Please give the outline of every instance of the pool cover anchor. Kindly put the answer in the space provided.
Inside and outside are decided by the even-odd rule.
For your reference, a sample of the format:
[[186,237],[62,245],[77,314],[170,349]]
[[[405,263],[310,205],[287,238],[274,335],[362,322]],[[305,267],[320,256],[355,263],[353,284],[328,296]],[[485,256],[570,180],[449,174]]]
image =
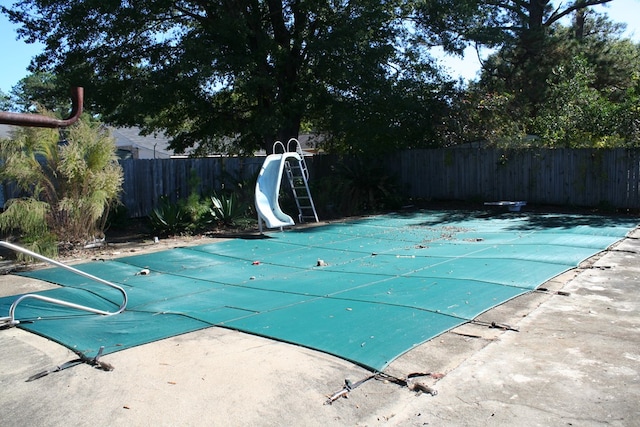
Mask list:
[[541,287],[540,287],[536,289],[536,292],[546,293],[549,294],[553,294],[563,296],[570,296],[571,294],[570,292],[562,291],[561,290],[557,291],[552,291],[547,288]]
[[343,388],[339,391],[331,395],[327,396],[328,398],[323,405],[331,405],[332,403],[340,398],[348,398],[349,393],[353,390],[371,379],[375,378],[377,374],[373,374],[360,380],[353,384],[349,379],[345,379]]
[[41,378],[50,374],[64,370],[80,364],[85,363],[104,371],[111,371],[115,369],[111,364],[99,360],[104,350],[104,346],[101,346],[96,356],[92,358],[89,358],[79,353],[79,357],[70,361],[66,362],[51,369],[45,370],[31,376],[24,382],[30,382]]
[[406,387],[410,390],[415,392],[419,395],[424,393],[434,396],[438,394],[437,390],[423,383],[411,381],[413,378],[427,376],[436,379],[441,379],[444,375],[439,373],[411,373],[405,378],[396,377],[392,375],[381,372],[377,372],[362,379],[354,383],[352,383],[349,379],[345,379],[343,388],[337,392],[333,393],[332,395],[328,395],[324,405],[330,405],[337,400],[341,398],[348,398],[350,392],[371,379],[394,383],[402,387]]
[[492,329],[500,329],[506,331],[510,331],[519,332],[519,328],[513,327],[507,324],[495,322],[495,321],[488,322],[476,320],[473,320],[469,323],[484,326],[485,326]]

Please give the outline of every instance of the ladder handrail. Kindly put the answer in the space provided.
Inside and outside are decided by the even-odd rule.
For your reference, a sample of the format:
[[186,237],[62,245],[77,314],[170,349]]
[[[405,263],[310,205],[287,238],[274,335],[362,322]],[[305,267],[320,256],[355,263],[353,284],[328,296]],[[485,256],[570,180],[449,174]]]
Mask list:
[[49,263],[89,279],[116,289],[122,293],[123,301],[116,312],[111,312],[81,305],[58,299],[35,294],[27,294],[23,295],[13,302],[9,309],[9,317],[0,317],[0,326],[14,326],[20,323],[15,318],[15,311],[18,304],[25,299],[35,299],[51,303],[97,314],[109,316],[122,313],[126,308],[128,301],[128,297],[126,291],[121,287],[115,284],[49,258],[19,246],[4,241],[0,241],[0,245],[14,251],[20,252],[32,257]]
[[[275,141],[273,145],[273,154],[283,154],[287,152],[287,148],[285,148],[284,144],[280,141]],[[277,147],[281,147],[282,149],[282,153],[277,153]]]
[[[288,142],[287,143],[287,150],[290,151],[294,151],[298,153],[302,157],[303,152],[302,151],[301,146],[299,142],[296,138],[290,138]],[[291,150],[290,144],[295,143],[295,145],[294,150]]]

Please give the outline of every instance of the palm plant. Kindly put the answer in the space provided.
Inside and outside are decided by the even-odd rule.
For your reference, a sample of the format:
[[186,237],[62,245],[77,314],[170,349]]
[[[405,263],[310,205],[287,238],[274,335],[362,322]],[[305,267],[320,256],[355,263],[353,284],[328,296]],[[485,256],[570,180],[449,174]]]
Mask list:
[[[1,177],[16,184],[25,196],[8,202],[6,211],[0,215],[0,230],[20,232],[24,241],[32,241],[32,247],[37,247],[38,237],[45,230],[60,241],[75,243],[83,243],[101,236],[104,230],[106,217],[110,207],[117,203],[123,180],[122,172],[115,155],[115,143],[107,129],[96,123],[84,118],[66,130],[66,139],[61,142],[59,131],[45,128],[20,128],[12,135],[12,139],[2,144],[0,158],[3,162]],[[43,240],[51,241],[50,235]]]

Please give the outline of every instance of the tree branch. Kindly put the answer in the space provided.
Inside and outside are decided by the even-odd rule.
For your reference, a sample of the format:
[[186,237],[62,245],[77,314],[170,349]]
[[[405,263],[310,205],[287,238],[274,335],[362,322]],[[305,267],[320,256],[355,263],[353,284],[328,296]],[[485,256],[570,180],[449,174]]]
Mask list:
[[567,7],[563,12],[557,13],[557,10],[552,14],[544,24],[545,26],[549,26],[554,23],[566,16],[577,10],[597,5],[605,4],[613,0],[576,0],[573,4]]
[[270,21],[274,32],[274,40],[282,47],[289,48],[289,44],[290,36],[284,21],[282,0],[267,0]]

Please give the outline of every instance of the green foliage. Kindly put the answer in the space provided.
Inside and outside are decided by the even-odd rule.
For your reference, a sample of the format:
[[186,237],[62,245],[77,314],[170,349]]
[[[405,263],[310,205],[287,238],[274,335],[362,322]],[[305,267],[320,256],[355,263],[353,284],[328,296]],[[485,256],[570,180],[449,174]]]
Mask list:
[[[55,257],[58,253],[58,248],[56,236],[49,231],[46,220],[49,215],[49,206],[47,203],[31,198],[10,199],[5,206],[5,210],[0,216],[0,229],[7,233],[15,232],[21,234],[21,243],[31,250],[48,257]],[[25,256],[21,253],[17,253],[18,260],[26,260]]]
[[225,226],[235,227],[246,223],[246,221],[241,221],[247,218],[247,214],[248,208],[246,204],[241,202],[241,200],[235,192],[227,193],[216,194],[210,198],[211,203],[210,208],[210,214],[214,221]]
[[[74,243],[83,243],[102,235],[107,213],[110,207],[117,203],[122,184],[122,171],[115,156],[115,144],[113,139],[102,125],[83,118],[65,131],[66,140],[61,143],[58,131],[53,129],[35,128],[19,128],[12,136],[10,143],[3,144],[0,156],[4,163],[1,175],[3,179],[13,182],[28,196],[24,199],[15,202],[16,210],[36,206],[46,206],[38,211],[39,219],[45,229],[59,240]],[[33,218],[29,216],[13,215],[5,211],[2,215],[2,230],[21,231],[26,236],[33,235]]]
[[10,111],[11,107],[10,97],[1,90],[0,91],[0,111]]
[[457,134],[463,141],[486,141],[489,145],[497,147],[509,147],[515,143],[519,145],[526,139],[527,127],[526,117],[514,102],[514,95],[506,92],[486,92],[482,90],[477,90],[472,86],[468,93],[467,98],[460,106],[459,120],[464,123],[464,129]]
[[105,230],[109,229],[116,228],[115,229],[127,227],[129,220],[129,213],[127,208],[122,204],[117,204],[110,208],[107,217],[106,215]]
[[15,109],[22,112],[31,112],[43,109],[48,111],[52,111],[61,116],[66,116],[71,106],[71,101],[69,97],[69,87],[64,87],[57,82],[56,76],[50,73],[35,72],[21,79],[11,90],[11,102]]
[[199,191],[200,181],[201,181],[195,170],[192,170],[190,174],[189,183],[190,192],[188,198],[179,200],[178,204],[181,208],[188,216],[190,224],[185,231],[191,233],[201,228],[206,225],[205,216],[208,212],[209,208],[208,202],[202,198]]
[[449,51],[460,53],[465,46],[465,41],[470,42],[477,47],[486,47],[500,51],[498,55],[503,63],[508,63],[505,69],[496,64],[487,64],[492,75],[500,74],[499,79],[517,79],[530,90],[538,85],[541,76],[543,84],[548,70],[543,64],[548,62],[549,50],[553,46],[547,42],[561,20],[573,15],[592,15],[591,7],[605,3],[612,0],[583,0],[570,2],[529,0],[498,0],[489,2],[480,0],[445,0],[436,2],[417,2],[417,22],[428,30],[437,30],[431,37],[443,39],[443,46]]
[[[523,0],[450,0],[436,1],[408,0],[374,1],[258,0],[251,2],[197,1],[123,3],[119,1],[82,2],[26,0],[0,10],[21,27],[21,36],[48,46],[33,64],[37,73],[20,83],[25,106],[33,96],[58,109],[61,87],[66,91],[69,81],[84,86],[95,111],[115,125],[139,125],[146,132],[163,131],[173,139],[172,147],[179,151],[196,146],[195,155],[224,152],[251,153],[259,147],[271,151],[272,142],[297,136],[301,128],[323,135],[325,151],[354,155],[383,155],[398,149],[440,146],[482,139],[499,146],[540,144],[574,146],[582,139],[592,146],[638,144],[637,81],[639,57],[637,44],[619,39],[620,26],[593,12],[591,6],[608,2],[601,0],[562,2]],[[495,51],[484,63],[481,81],[467,88],[453,87],[431,57],[430,47],[441,46],[448,52],[460,53],[470,43]],[[567,73],[576,57],[584,58],[595,76],[587,82]],[[556,76],[559,71],[583,88],[573,93]],[[550,123],[554,104],[563,107],[558,123]],[[565,28],[562,19],[574,15],[574,22]],[[543,134],[545,138],[530,138],[534,134]]]
[[159,204],[151,213],[148,218],[151,227],[154,232],[162,236],[169,235],[177,235],[187,233],[192,227],[191,216],[189,212],[184,208],[184,204],[171,202],[168,197],[164,196],[160,199]]
[[[86,93],[91,94],[92,108],[112,124],[142,126],[147,132],[162,131],[173,138],[172,147],[179,151],[195,145],[199,154],[224,151],[236,153],[251,152],[260,147],[270,150],[274,140],[285,140],[298,135],[302,123],[319,133],[336,136],[338,147],[351,140],[366,150],[367,138],[355,141],[356,130],[374,126],[379,132],[371,132],[374,147],[428,141],[432,126],[431,114],[441,111],[421,89],[432,90],[428,82],[438,83],[439,71],[424,46],[438,30],[423,34],[418,26],[406,24],[413,19],[415,5],[423,2],[363,0],[330,2],[313,0],[232,2],[224,1],[158,1],[124,2],[113,0],[86,2],[24,0],[1,10],[20,26],[22,37],[45,43],[45,51],[35,60],[36,68],[56,75],[60,85],[70,81],[85,87]],[[349,127],[351,117],[358,126]]]
[[348,161],[343,161],[336,166],[332,174],[323,179],[314,190],[316,205],[323,217],[340,216],[348,216],[397,209],[401,206],[404,199],[401,190],[394,179],[383,168],[372,161],[365,161],[359,158]]
[[[22,245],[34,252],[49,258],[54,258],[58,256],[58,237],[50,232],[44,232],[43,234],[35,235],[24,235],[21,240]],[[34,260],[31,257],[22,253],[16,253],[17,261],[29,262]]]
[[189,196],[174,203],[166,196],[161,197],[158,205],[149,216],[149,220],[152,228],[157,234],[164,235],[190,234],[202,228],[207,222],[206,216],[210,210],[207,202],[203,201],[198,191],[200,179],[192,169],[189,180],[189,185],[190,191]]
[[17,198],[8,200],[5,206],[5,210],[0,217],[0,228],[4,231],[10,232],[15,231],[22,231],[30,235],[37,235],[47,232],[46,219],[49,213],[50,207],[47,203],[31,198]]
[[[513,147],[539,146],[554,147],[589,147],[638,146],[640,142],[639,133],[640,113],[638,109],[638,77],[640,73],[640,45],[619,38],[620,28],[601,16],[588,13],[580,26],[564,27],[555,24],[544,40],[544,57],[535,63],[536,75],[530,73],[514,59],[518,49],[518,45],[506,45],[488,60],[480,81],[469,86],[465,94],[456,99],[453,124],[458,142],[483,140],[494,146]],[[537,85],[522,83],[537,78]]]
[[215,194],[209,197],[202,197],[198,192],[199,178],[192,173],[189,184],[191,189],[189,197],[172,202],[165,196],[161,198],[159,204],[148,217],[152,229],[159,235],[168,235],[189,234],[204,231],[210,226],[236,227],[245,226],[252,222],[247,218],[251,213],[247,200],[248,194],[246,187],[248,185],[246,181],[232,181],[229,176],[225,177],[231,182],[228,189]]
[[230,173],[225,172],[224,184],[221,193],[225,194],[234,193],[237,197],[237,203],[240,205],[245,207],[245,216],[249,218],[255,218],[256,214],[254,204],[255,189],[256,183],[260,170],[258,169],[250,176],[245,178],[239,170],[238,175],[228,174]]
[[346,153],[353,155],[382,156],[399,149],[432,147],[437,144],[436,135],[436,124],[443,121],[450,110],[445,98],[452,89],[450,85],[442,83],[415,82],[408,80],[379,83],[373,87],[369,86],[354,90],[348,97],[338,96],[328,104],[327,108],[316,121],[323,129],[327,129],[328,141],[323,145],[323,149],[329,152]]
[[546,100],[534,121],[533,129],[542,139],[546,145],[573,148],[598,146],[603,137],[616,129],[610,129],[611,119],[611,106],[592,85],[595,77],[592,69],[583,58],[577,58],[567,67],[561,66],[555,69],[553,77],[549,84],[549,88]]
[[198,193],[193,192],[184,200],[179,202],[183,210],[188,216],[191,225],[188,227],[190,231],[194,231],[200,228],[204,225],[203,220],[209,209],[208,203],[202,199]]

